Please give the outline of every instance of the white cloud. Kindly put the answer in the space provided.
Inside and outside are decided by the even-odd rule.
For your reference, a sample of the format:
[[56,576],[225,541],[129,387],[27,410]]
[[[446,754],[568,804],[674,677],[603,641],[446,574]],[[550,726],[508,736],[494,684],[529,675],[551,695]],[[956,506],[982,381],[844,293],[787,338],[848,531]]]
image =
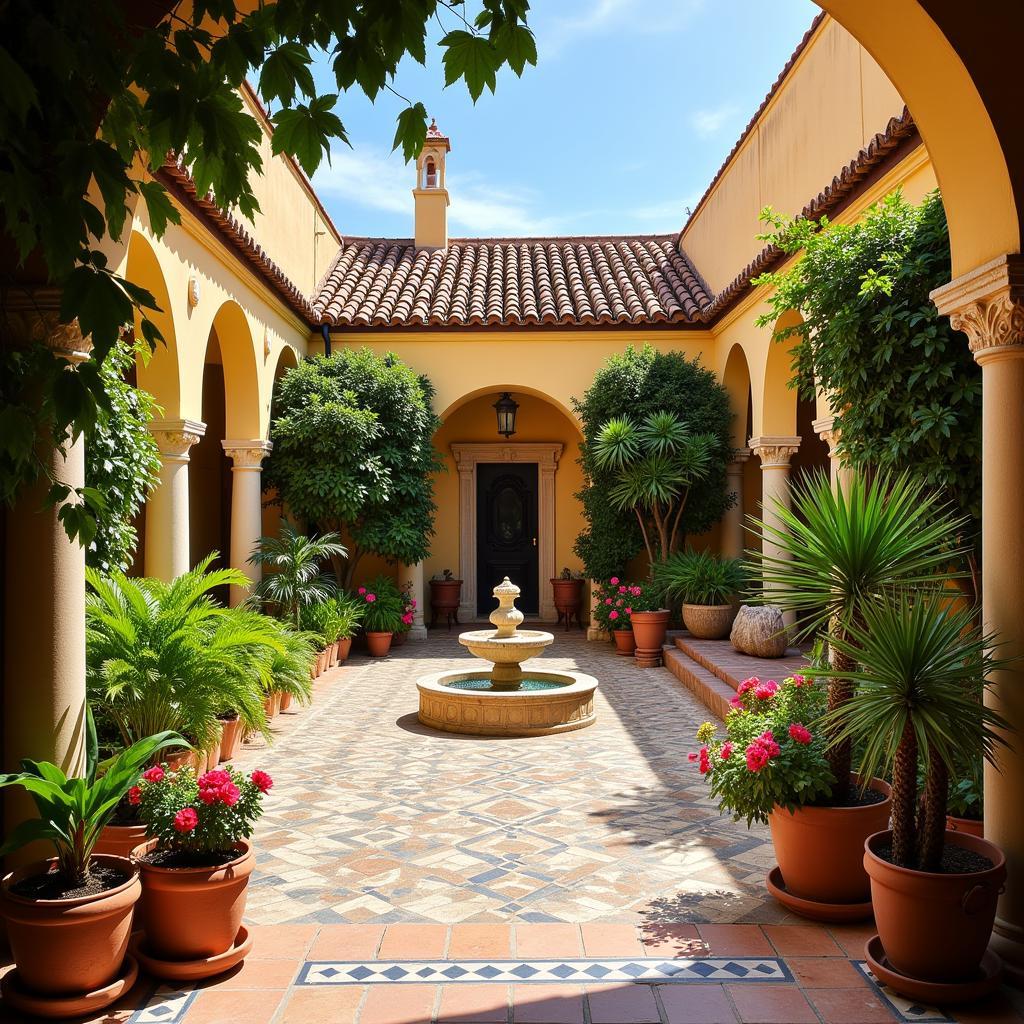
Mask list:
[[[354,148],[333,148],[330,164],[322,164],[312,180],[319,195],[327,201],[332,197],[367,208],[408,215],[408,234],[412,235],[414,207],[411,192],[415,179],[414,167],[404,163],[399,154],[389,154],[379,147],[356,144]],[[565,221],[539,214],[538,196],[526,189],[491,186],[473,174],[448,173],[447,182],[451,203],[448,214],[452,234],[474,236],[539,235],[558,233],[565,230]],[[339,229],[345,233],[345,223],[339,223]]]
[[701,138],[708,138],[718,133],[736,114],[736,107],[732,104],[724,104],[719,107],[695,111],[690,117],[690,122],[697,135]]
[[[548,20],[531,12],[531,24],[535,29],[539,51],[548,58],[556,55],[581,36],[619,32],[629,32],[633,34],[659,33],[677,29],[688,23],[705,5],[705,0],[671,0],[658,6],[654,15],[648,0],[580,0],[574,13],[564,16],[557,16]],[[561,0],[563,7],[570,5]]]

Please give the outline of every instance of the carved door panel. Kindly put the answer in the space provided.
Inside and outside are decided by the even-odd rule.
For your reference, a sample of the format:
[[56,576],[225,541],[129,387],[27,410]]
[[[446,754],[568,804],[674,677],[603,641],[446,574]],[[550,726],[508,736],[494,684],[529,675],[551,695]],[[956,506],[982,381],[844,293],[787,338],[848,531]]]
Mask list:
[[485,618],[494,608],[493,588],[507,575],[522,591],[516,606],[527,615],[539,612],[538,549],[537,544],[538,506],[538,472],[536,463],[478,464],[477,471],[477,611]]

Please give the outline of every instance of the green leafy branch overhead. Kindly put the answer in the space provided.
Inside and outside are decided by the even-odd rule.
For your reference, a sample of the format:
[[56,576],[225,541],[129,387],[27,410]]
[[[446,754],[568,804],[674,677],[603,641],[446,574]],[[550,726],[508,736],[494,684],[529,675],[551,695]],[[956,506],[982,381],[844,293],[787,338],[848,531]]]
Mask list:
[[[426,136],[427,112],[423,103],[401,97],[395,82],[404,56],[426,65],[428,33],[440,14],[460,27],[442,26],[441,48],[445,86],[462,81],[475,101],[506,65],[517,75],[536,62],[536,46],[527,22],[528,0],[478,0],[475,12],[448,0],[286,0],[252,5],[226,0],[198,0],[191,6],[71,0],[10,0],[0,7],[0,224],[4,237],[3,288],[46,285],[62,292],[61,321],[77,321],[93,345],[93,358],[72,375],[61,358],[29,359],[13,355],[7,329],[0,367],[0,392],[9,436],[0,448],[0,497],[10,502],[21,487],[46,471],[33,453],[38,431],[46,429],[55,444],[86,429],[107,402],[98,371],[125,326],[139,319],[144,340],[154,346],[162,339],[146,313],[157,309],[153,297],[108,266],[109,240],[120,241],[137,203],[143,203],[157,238],[181,217],[156,175],[170,153],[180,155],[200,195],[212,194],[220,206],[251,218],[259,209],[253,182],[262,169],[260,123],[247,111],[239,89],[250,78],[273,112],[272,153],[293,156],[308,175],[314,173],[335,140],[348,141],[340,111],[347,92],[359,91],[374,101],[385,89],[401,99],[393,145],[409,160],[419,152]],[[315,56],[329,56],[337,90],[320,92],[311,69]],[[29,381],[42,396],[42,409],[26,404]]]

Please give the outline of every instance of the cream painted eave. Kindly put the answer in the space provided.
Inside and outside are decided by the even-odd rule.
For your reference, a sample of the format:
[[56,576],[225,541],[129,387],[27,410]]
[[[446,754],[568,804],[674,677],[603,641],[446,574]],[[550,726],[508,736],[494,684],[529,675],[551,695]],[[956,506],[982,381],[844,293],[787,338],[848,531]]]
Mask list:
[[558,342],[573,341],[591,343],[602,341],[638,344],[671,338],[679,339],[679,343],[713,342],[714,336],[710,329],[651,330],[642,328],[618,330],[591,330],[561,327],[557,325],[542,325],[533,328],[423,329],[412,331],[399,331],[380,326],[359,329],[354,331],[344,328],[331,328],[332,342],[343,344],[433,343],[444,342],[487,343],[539,341],[553,341],[556,334]]

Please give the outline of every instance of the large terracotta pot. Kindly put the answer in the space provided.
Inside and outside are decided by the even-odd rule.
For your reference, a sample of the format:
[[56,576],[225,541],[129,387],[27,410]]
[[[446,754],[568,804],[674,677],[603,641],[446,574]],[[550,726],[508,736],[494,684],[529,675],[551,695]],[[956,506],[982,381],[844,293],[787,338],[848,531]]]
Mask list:
[[282,692],[280,695],[280,711],[283,712],[290,708],[293,698],[292,692]]
[[351,636],[339,639],[337,647],[337,661],[338,665],[344,664],[347,660],[351,651],[352,641]]
[[180,868],[158,867],[139,859],[157,847],[157,841],[153,840],[138,847],[133,853],[133,860],[139,865],[144,896],[137,915],[138,921],[145,933],[145,951],[157,958],[174,961],[204,960],[223,953],[232,947],[240,928],[245,907],[248,882],[256,863],[252,844],[244,839],[234,845],[239,857],[219,867]]
[[204,753],[204,758],[203,771],[209,771],[216,768],[220,759],[220,751],[223,734],[223,724],[218,721],[218,733],[215,741]]
[[449,629],[453,620],[458,623],[458,612],[460,604],[462,580],[430,580],[431,604],[431,627],[435,626],[438,616],[445,616]]
[[994,866],[986,870],[961,874],[939,874],[898,867],[877,856],[878,847],[891,844],[891,831],[881,831],[866,839],[863,864],[871,880],[871,895],[879,937],[889,965],[899,973],[913,979],[945,984],[975,979],[991,935],[999,893],[1007,875],[1005,858],[999,848],[986,840],[958,832],[945,831],[945,843],[973,851],[989,858]]
[[205,764],[205,754],[192,749],[188,750],[177,750],[167,754],[164,761],[170,771],[174,771],[182,767],[191,767],[198,773]]
[[582,602],[582,590],[584,581],[580,579],[553,578],[549,581],[552,587],[554,605],[567,632],[570,628],[574,616],[579,624]]
[[33,992],[55,997],[67,997],[100,989],[110,984],[120,973],[128,948],[133,910],[141,892],[138,870],[125,858],[99,854],[94,860],[124,870],[130,877],[119,886],[101,893],[76,899],[48,900],[25,899],[10,892],[11,885],[48,869],[56,863],[54,859],[27,865],[6,875],[0,885],[0,910],[6,923],[8,939],[22,985]]
[[682,620],[688,631],[696,638],[718,640],[727,638],[738,611],[738,605],[731,604],[710,606],[693,604],[682,604]]
[[869,835],[888,827],[891,809],[890,788],[883,780],[873,779],[869,788],[886,795],[886,799],[877,803],[854,807],[829,807],[805,806],[793,812],[777,807],[768,817],[776,855],[787,893],[800,899],[822,904],[861,904],[870,899],[870,883],[862,865],[864,844]]
[[102,854],[115,856],[127,859],[135,848],[146,841],[146,828],[144,824],[137,823],[126,825],[116,825],[108,824],[101,832],[94,849],[94,855]]
[[339,641],[335,640],[330,646],[329,650],[328,667],[335,667],[338,663],[338,647]]
[[236,716],[234,719],[222,719],[222,734],[219,755],[219,762],[226,762],[234,759],[237,755],[242,743],[242,727],[240,718]]
[[373,657],[382,657],[387,655],[391,647],[393,634],[390,632],[366,631],[365,635],[369,654]]
[[618,654],[622,656],[633,656],[636,649],[636,642],[632,629],[626,630],[612,630],[611,634]]
[[631,613],[632,630],[636,641],[635,657],[638,665],[642,667],[654,667],[661,664],[663,647],[671,613],[666,609],[656,611],[636,612]]
[[956,817],[949,814],[946,819],[946,826],[947,830],[973,836],[984,838],[984,823],[982,819]]

